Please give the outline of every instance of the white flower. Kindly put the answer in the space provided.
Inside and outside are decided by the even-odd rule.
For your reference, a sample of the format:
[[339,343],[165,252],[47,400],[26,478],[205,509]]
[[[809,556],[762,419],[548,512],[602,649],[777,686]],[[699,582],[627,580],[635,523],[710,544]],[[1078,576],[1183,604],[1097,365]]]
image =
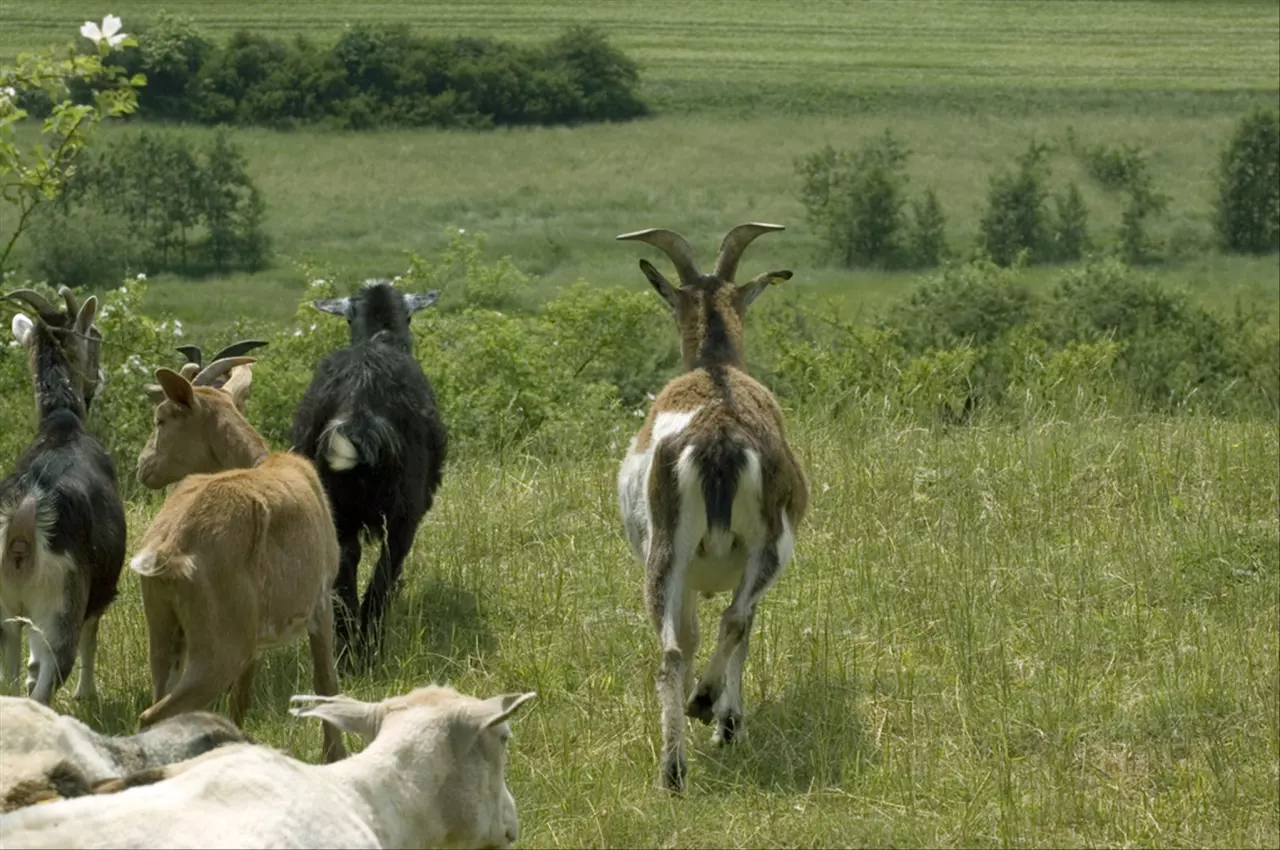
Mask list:
[[183,329],[182,324],[180,320],[174,319],[174,335],[177,337],[183,337]]
[[399,282],[402,280],[401,276],[397,275],[393,277],[393,282]]
[[145,273],[138,273],[136,276],[136,280],[140,281],[144,281],[148,278]]
[[317,327],[317,323],[312,323],[310,327],[310,331],[312,332],[316,331]]
[[16,96],[16,88],[9,86],[0,87],[0,104],[6,103]]
[[465,228],[459,228],[458,231],[459,234],[465,234],[466,232]]
[[128,290],[127,291],[127,286],[122,285],[119,289],[119,292],[123,294],[127,294]]
[[326,283],[325,279],[316,279],[311,282],[311,287],[320,287],[325,285]]
[[293,335],[296,337],[300,337],[302,335],[302,331],[301,328],[296,328]]
[[97,44],[106,41],[109,47],[116,47],[128,36],[120,31],[122,24],[120,17],[108,14],[104,17],[101,27],[91,21],[86,21],[80,29],[81,35]]

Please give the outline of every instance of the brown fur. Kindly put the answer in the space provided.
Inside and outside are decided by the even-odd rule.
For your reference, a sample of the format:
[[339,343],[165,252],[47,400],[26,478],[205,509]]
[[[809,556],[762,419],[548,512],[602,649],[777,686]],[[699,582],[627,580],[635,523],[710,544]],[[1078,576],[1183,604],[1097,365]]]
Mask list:
[[[139,478],[150,486],[161,486],[172,478],[182,478],[145,534],[131,566],[139,574],[150,640],[150,659],[155,703],[141,715],[142,727],[182,712],[204,707],[232,686],[231,717],[240,726],[251,702],[254,664],[261,638],[281,639],[305,626],[310,639],[316,693],[338,693],[333,656],[333,622],[331,588],[338,571],[339,548],[327,497],[311,461],[290,453],[273,453],[253,466],[207,474],[190,474],[213,463],[250,466],[266,445],[243,417],[227,389],[183,387],[162,370],[157,375],[169,398],[156,409],[157,424],[139,462]],[[326,725],[325,758],[331,761],[346,755],[339,732]],[[169,678],[177,662],[174,647],[185,644],[185,669],[171,691]]]
[[91,792],[88,781],[82,772],[68,761],[58,761],[42,778],[25,780],[14,785],[0,802],[0,813],[10,812],[30,805],[86,795]]

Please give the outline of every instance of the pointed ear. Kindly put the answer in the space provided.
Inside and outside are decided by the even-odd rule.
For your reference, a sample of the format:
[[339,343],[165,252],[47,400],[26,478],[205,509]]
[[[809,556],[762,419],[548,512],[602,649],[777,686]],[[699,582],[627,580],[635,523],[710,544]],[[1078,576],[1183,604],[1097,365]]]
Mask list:
[[379,703],[367,703],[342,695],[331,696],[295,695],[291,700],[290,714],[296,717],[313,717],[329,723],[342,731],[360,736],[368,742],[376,737],[385,713],[383,706]]
[[522,705],[536,696],[536,691],[522,694],[506,694],[488,699],[483,702],[482,714],[483,720],[482,728],[490,728],[509,720]]
[[144,390],[153,404],[158,404],[162,402],[167,398],[164,390],[159,384],[149,384],[144,387]]
[[350,303],[350,297],[341,297],[343,298],[323,299],[316,300],[312,302],[313,306],[317,309],[324,312],[345,317],[349,317]]
[[17,313],[13,318],[11,326],[11,330],[14,337],[21,345],[27,345],[34,328],[34,323],[29,317],[22,313]]
[[226,382],[221,389],[230,395],[237,409],[243,414],[245,413],[245,406],[251,394],[252,378],[252,365],[242,365],[232,370]]
[[639,264],[641,269],[648,281],[673,311],[677,309],[679,298],[677,290],[670,283],[648,260],[640,259]]
[[440,294],[438,290],[433,290],[423,294],[406,293],[403,297],[406,308],[411,315],[419,310],[432,306],[439,300]]
[[737,298],[743,308],[748,306],[771,284],[776,285],[791,279],[794,274],[789,270],[781,270],[763,273],[738,287]]
[[83,335],[87,335],[94,319],[96,315],[98,301],[95,294],[88,298],[81,306],[74,325],[76,332]]
[[156,369],[155,376],[157,381],[163,390],[165,397],[174,402],[187,407],[191,407],[193,400],[193,388],[191,383],[179,373],[164,367]]

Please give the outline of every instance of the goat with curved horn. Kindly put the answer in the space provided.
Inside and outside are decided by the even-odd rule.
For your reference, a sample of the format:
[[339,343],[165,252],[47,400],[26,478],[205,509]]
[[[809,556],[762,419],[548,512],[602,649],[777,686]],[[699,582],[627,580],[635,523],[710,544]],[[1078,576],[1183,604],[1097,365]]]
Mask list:
[[42,315],[49,314],[57,315],[60,311],[39,292],[29,289],[18,289],[5,294],[2,298],[23,301]]
[[653,228],[619,235],[615,239],[645,242],[664,251],[672,261],[684,286],[691,286],[697,284],[702,276],[692,248],[684,237],[674,231],[667,229]]
[[725,237],[718,251],[712,274],[724,281],[732,281],[736,272],[738,263],[745,248],[757,237],[768,232],[785,230],[785,226],[773,224],[753,222],[736,226]]
[[[242,356],[257,348],[263,347],[269,344],[266,340],[247,339],[235,342],[227,346],[215,354],[211,361],[221,360],[225,358]],[[175,349],[184,355],[190,363],[203,367],[203,352],[199,346],[192,344],[185,344]]]

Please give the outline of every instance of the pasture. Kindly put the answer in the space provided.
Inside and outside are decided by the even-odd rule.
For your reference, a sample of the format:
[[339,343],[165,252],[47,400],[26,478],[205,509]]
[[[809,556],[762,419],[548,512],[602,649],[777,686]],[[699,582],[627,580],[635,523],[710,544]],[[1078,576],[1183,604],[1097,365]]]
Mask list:
[[[373,700],[436,680],[480,696],[534,689],[540,696],[515,724],[508,773],[525,847],[974,846],[1275,846],[1280,840],[1280,435],[1275,419],[1232,420],[1085,405],[1063,417],[1040,410],[1004,423],[924,427],[866,401],[840,418],[784,400],[792,443],[809,476],[813,502],[790,568],[759,607],[744,683],[747,739],[731,750],[712,747],[709,727],[691,725],[688,791],[678,798],[653,787],[658,765],[657,644],[641,603],[641,574],[623,536],[613,485],[629,432],[592,434],[592,450],[565,443],[556,453],[452,451],[434,507],[425,517],[389,617],[385,657],[371,672],[343,678],[344,692]],[[1091,183],[1064,146],[1069,127],[1086,144],[1132,142],[1148,150],[1155,184],[1171,201],[1151,230],[1171,259],[1148,273],[1224,314],[1238,308],[1280,321],[1280,256],[1228,257],[1211,250],[1209,223],[1216,158],[1239,115],[1280,92],[1280,6],[1274,3],[1167,4],[950,2],[870,3],[709,2],[628,4],[598,0],[257,3],[229,0],[181,9],[220,38],[239,27],[326,40],[350,20],[405,22],[418,31],[542,40],[572,22],[595,22],[642,65],[642,90],[656,116],[627,124],[489,131],[231,130],[263,195],[278,260],[264,272],[190,281],[167,275],[148,281],[146,313],[180,317],[194,342],[225,341],[237,317],[266,332],[286,334],[315,274],[349,285],[366,276],[401,274],[409,250],[431,258],[459,229],[486,234],[486,259],[507,255],[533,277],[513,308],[532,307],[578,279],[640,291],[636,246],[614,243],[614,234],[657,225],[681,230],[704,258],[733,223],[759,219],[789,226],[746,251],[741,280],[767,268],[794,268],[798,307],[812,318],[874,314],[908,289],[916,273],[824,267],[800,204],[793,160],[826,144],[847,148],[891,128],[911,151],[909,194],[936,189],[954,248],[970,248],[989,177],[1037,140],[1054,142],[1052,188],[1079,182],[1098,238],[1111,239],[1123,202]],[[132,731],[150,700],[146,629],[136,577],[127,570],[100,630],[99,700],[78,703],[64,685],[54,706],[108,732]],[[284,713],[291,694],[311,692],[310,663],[304,644],[264,655],[246,732],[315,762],[321,731]],[[155,14],[162,3],[45,0],[0,4],[0,59],[71,36],[82,20]],[[161,503],[129,483],[130,551]],[[725,596],[701,604],[705,664]],[[263,351],[257,377],[311,368],[281,356]],[[10,422],[5,472],[34,429]],[[131,478],[140,444],[115,457],[122,478]],[[1051,287],[1060,269],[1025,271],[1033,285]],[[248,415],[288,403],[255,394]],[[431,378],[433,352],[420,335],[416,354]],[[122,373],[125,354],[108,344],[103,352]],[[104,138],[138,131],[137,125],[104,128]],[[211,128],[171,128],[204,139]]]

